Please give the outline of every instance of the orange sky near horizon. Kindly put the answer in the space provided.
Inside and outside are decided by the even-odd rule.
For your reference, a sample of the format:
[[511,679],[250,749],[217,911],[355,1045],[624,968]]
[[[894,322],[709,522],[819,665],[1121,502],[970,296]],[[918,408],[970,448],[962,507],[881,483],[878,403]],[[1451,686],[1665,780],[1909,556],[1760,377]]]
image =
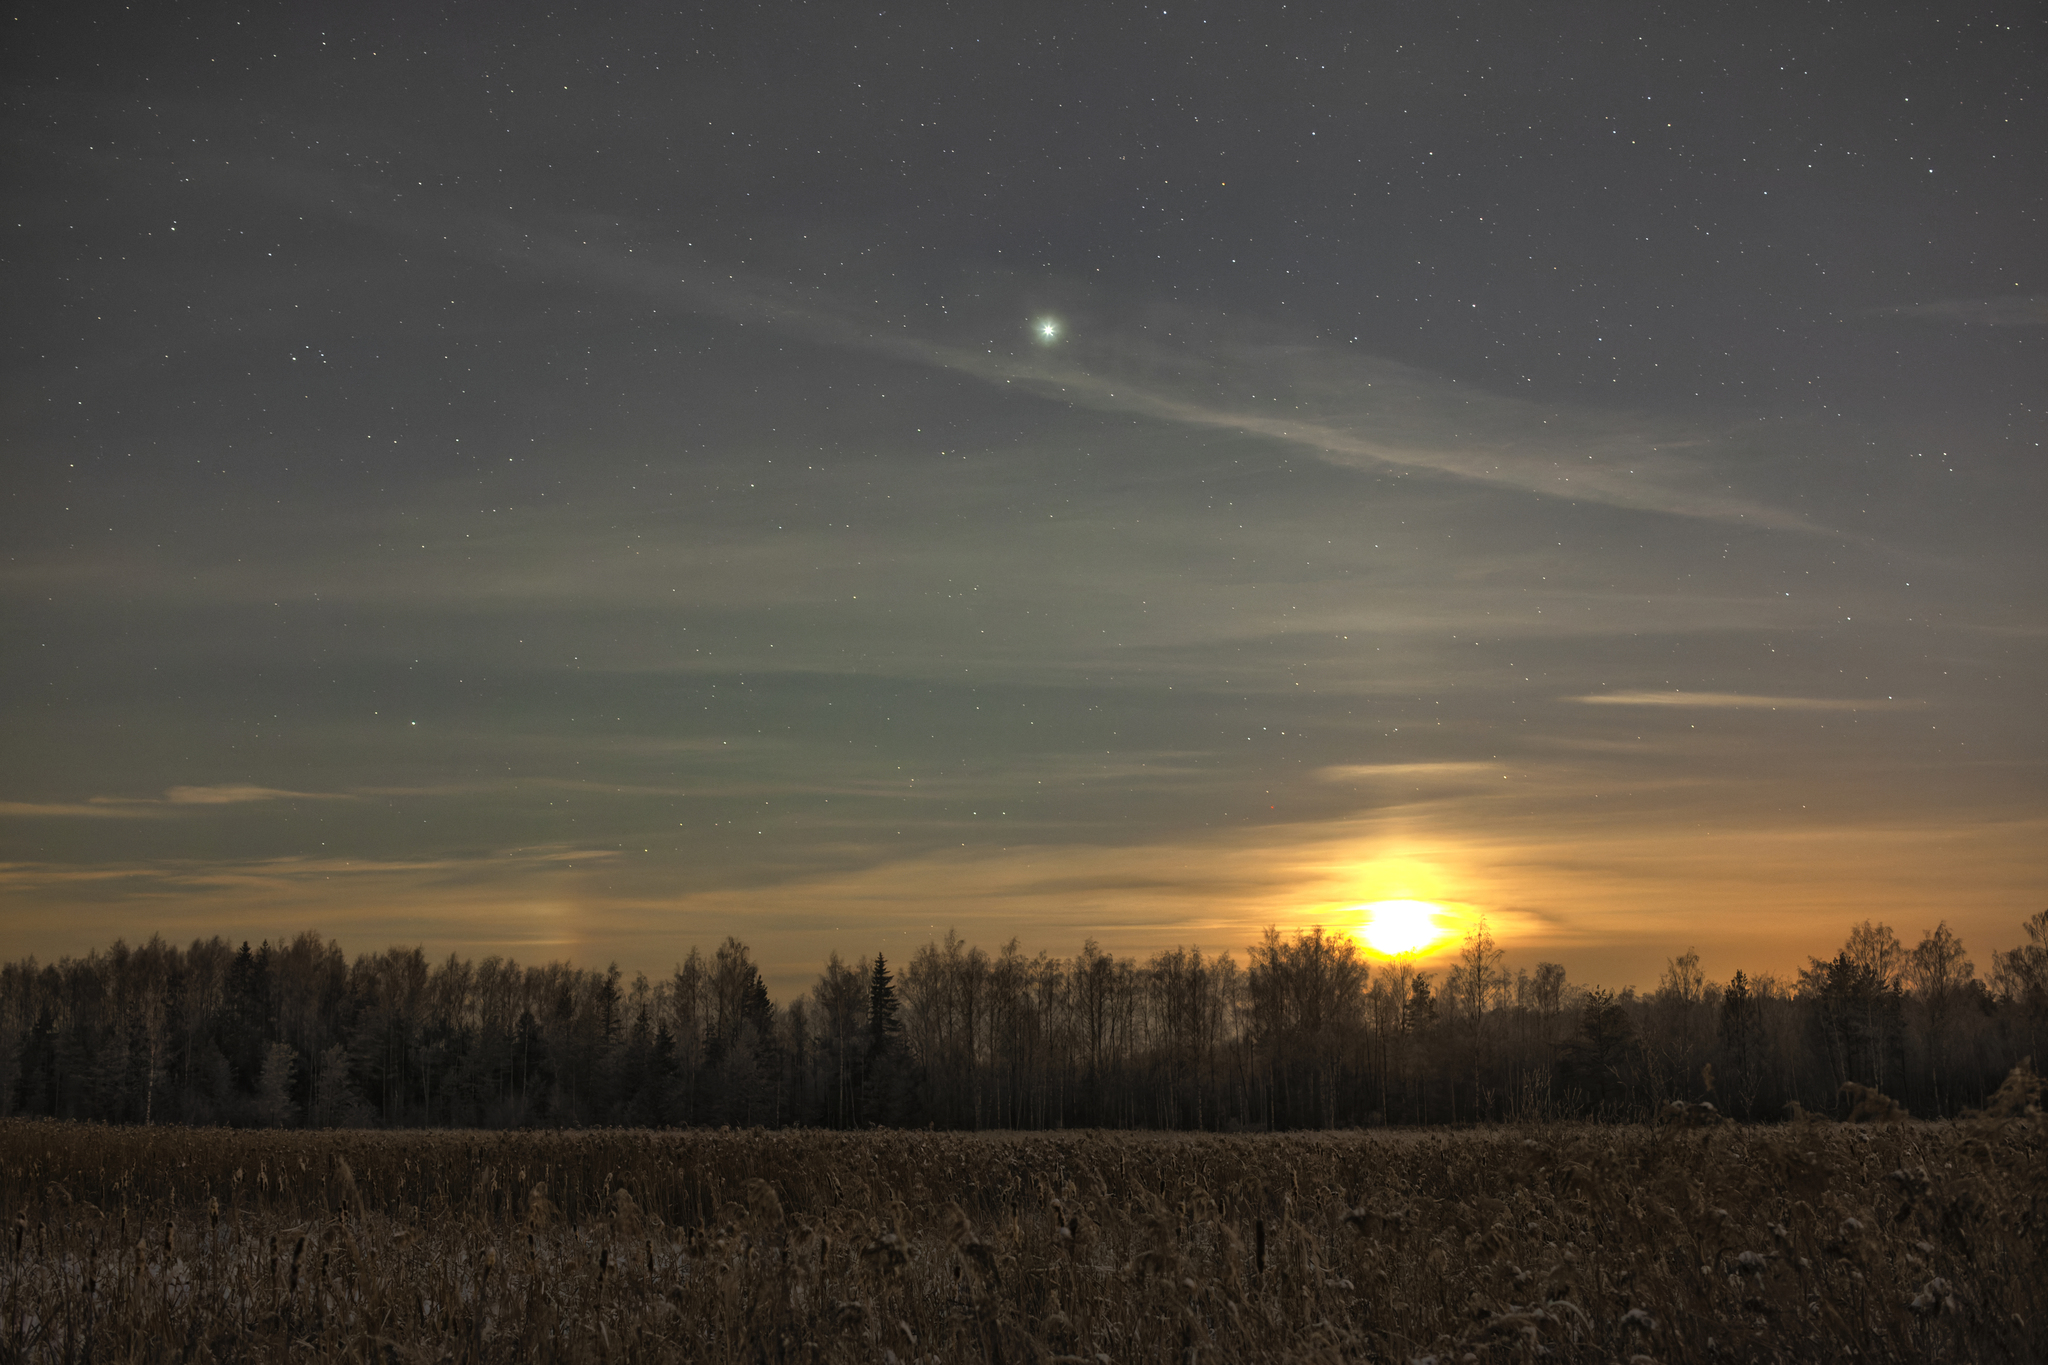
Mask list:
[[[1908,944],[1945,919],[1988,973],[1991,951],[2016,944],[2048,838],[2048,821],[2008,826],[1975,820],[1940,829],[1855,826],[1707,831],[1596,826],[1572,830],[1514,827],[1460,834],[1422,808],[1394,816],[1235,832],[1208,843],[1106,848],[1044,846],[948,853],[762,885],[673,892],[667,860],[616,849],[549,849],[482,858],[382,862],[292,859],[58,870],[16,864],[0,870],[0,892],[9,902],[9,951],[51,959],[149,935],[278,938],[315,926],[353,954],[402,942],[473,957],[499,953],[528,963],[559,958],[662,975],[689,950],[735,935],[753,946],[781,1000],[806,988],[827,954],[904,956],[951,930],[990,953],[1015,937],[1026,952],[1069,956],[1089,937],[1116,954],[1143,957],[1180,944],[1242,956],[1270,924],[1288,933],[1313,925],[1363,938],[1368,903],[1408,897],[1441,905],[1444,940],[1409,960],[1440,968],[1467,928],[1483,919],[1515,968],[1559,960],[1576,982],[1651,988],[1668,957],[1697,948],[1711,977],[1770,972],[1787,979],[1811,956],[1830,956],[1863,918],[1889,923]],[[1976,875],[1959,888],[1944,871],[1961,863]]]

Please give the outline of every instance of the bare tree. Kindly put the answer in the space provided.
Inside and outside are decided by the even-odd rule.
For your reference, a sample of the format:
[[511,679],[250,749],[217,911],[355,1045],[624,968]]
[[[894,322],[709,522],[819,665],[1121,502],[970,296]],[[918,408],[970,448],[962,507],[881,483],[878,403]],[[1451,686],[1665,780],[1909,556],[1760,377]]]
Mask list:
[[2024,921],[2022,927],[2028,941],[2007,952],[1993,952],[1993,990],[2018,1011],[2023,1039],[2022,1050],[2030,1057],[2043,1058],[2043,1046],[2048,1043],[2048,909],[2043,909]]
[[857,1102],[860,1091],[862,1065],[867,1049],[867,981],[860,967],[844,963],[837,951],[831,953],[812,992],[813,1007],[817,1017],[822,1061],[828,1072],[826,1107],[829,1122],[836,1127],[852,1127],[857,1121]]
[[1950,1022],[1975,971],[1959,938],[1949,928],[1944,919],[1934,930],[1926,931],[1907,959],[1905,974],[1915,992],[1925,1023],[1925,1042],[1931,1083],[1938,1109],[1945,1112],[1947,1106],[1942,1091],[1943,1078],[1942,1065]]
[[1505,952],[1498,947],[1486,920],[1482,917],[1465,937],[1455,972],[1459,974],[1463,1007],[1469,1020],[1473,1078],[1472,1100],[1474,1116],[1483,1118],[1485,1107],[1482,1082],[1488,1043],[1486,1020],[1490,1008],[1498,1005],[1509,985],[1509,979],[1504,967]]
[[1906,949],[1892,930],[1881,922],[1866,921],[1852,928],[1842,953],[1852,963],[1873,973],[1879,985],[1888,988],[1899,984],[1907,968],[1908,956]]
[[1679,1091],[1690,1089],[1705,1063],[1707,1039],[1710,1033],[1708,989],[1697,950],[1689,948],[1685,953],[1668,960],[1657,991],[1651,998],[1652,1035],[1648,1050],[1656,1092],[1652,1099],[1659,1104]]

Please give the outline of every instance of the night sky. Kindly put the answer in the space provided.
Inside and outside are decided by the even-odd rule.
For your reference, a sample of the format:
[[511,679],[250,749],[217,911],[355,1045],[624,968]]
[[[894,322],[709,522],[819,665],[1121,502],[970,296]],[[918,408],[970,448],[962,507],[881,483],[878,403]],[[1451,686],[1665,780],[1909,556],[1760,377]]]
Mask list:
[[2047,900],[2047,352],[2048,44],[2034,6],[1356,5],[540,6],[18,6],[5,44],[6,368],[0,440],[0,899],[6,955],[80,953],[118,937],[293,934],[664,971],[693,944],[747,940],[780,994],[808,981],[828,950],[899,957],[951,928],[983,948],[1236,951],[1271,925],[1356,927],[1360,903],[1411,896],[1487,921],[1516,965],[1561,960],[1576,979],[1649,985],[1667,957],[1697,945],[1709,975],[1790,969],[1876,917],[1907,939],[1946,918],[1983,966]]

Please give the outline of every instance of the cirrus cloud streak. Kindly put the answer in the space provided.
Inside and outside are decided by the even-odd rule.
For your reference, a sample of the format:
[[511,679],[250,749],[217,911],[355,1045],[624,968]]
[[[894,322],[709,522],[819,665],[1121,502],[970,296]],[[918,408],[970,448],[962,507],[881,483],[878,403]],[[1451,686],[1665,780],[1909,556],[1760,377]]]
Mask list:
[[1567,697],[1563,699],[1583,704],[1600,705],[1801,711],[1852,711],[1902,709],[1922,704],[1914,700],[1894,698],[1830,698],[1685,691],[1623,691]]

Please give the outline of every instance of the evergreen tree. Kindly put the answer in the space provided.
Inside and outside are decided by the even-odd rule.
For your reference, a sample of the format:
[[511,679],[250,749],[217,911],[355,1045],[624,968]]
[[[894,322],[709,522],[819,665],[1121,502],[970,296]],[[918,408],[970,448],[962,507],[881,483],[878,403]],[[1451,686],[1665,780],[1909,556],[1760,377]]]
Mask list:
[[229,1062],[236,1087],[251,1096],[257,1092],[268,1039],[269,946],[266,940],[260,953],[254,952],[245,940],[232,962],[227,975],[225,1008],[216,1033],[217,1045]]
[[898,1003],[894,984],[883,954],[877,952],[870,979],[869,1010],[870,1055],[879,1056],[891,1050],[899,1039],[901,1026],[898,1016]]
[[319,1061],[315,1093],[317,1097],[315,1121],[321,1127],[366,1127],[372,1117],[370,1109],[357,1095],[350,1078],[350,1058],[345,1046],[337,1042],[326,1049]]
[[744,1111],[749,1123],[779,1126],[784,1119],[783,1088],[785,1059],[776,1023],[777,1011],[768,993],[765,982],[755,970],[742,1002],[742,1032],[753,1054],[753,1073],[747,1088]]
[[1830,962],[1811,958],[1811,967],[1800,972],[1801,993],[1814,1003],[1808,1024],[1828,1072],[1830,1089],[1852,1080],[1882,1089],[1890,1084],[1902,1051],[1903,992],[1899,980],[1845,950]]
[[679,1117],[678,1093],[680,1068],[676,1040],[664,1019],[657,1027],[654,1036],[645,1093],[645,1107],[654,1126],[665,1127],[675,1124]]
[[1404,1024],[1408,1031],[1419,1033],[1427,1030],[1435,1021],[1437,1010],[1430,982],[1430,973],[1418,971],[1412,979],[1410,994]]
[[[1515,984],[1472,949],[1446,981],[1398,964],[1367,979],[1348,939],[1312,932],[1253,946],[1248,966],[1175,949],[1143,965],[1114,959],[1091,941],[1072,958],[1025,958],[1013,943],[994,961],[950,937],[919,952],[896,980],[885,957],[831,958],[815,990],[778,1008],[744,944],[729,938],[709,964],[699,951],[659,986],[561,962],[525,968],[495,959],[430,967],[420,950],[398,949],[345,962],[337,946],[316,966],[305,935],[284,949],[243,947],[216,938],[46,963],[0,961],[0,1110],[86,1121],[305,1126],[633,1123],[1029,1126],[1092,1124],[1216,1127],[1438,1122],[1491,1112],[1464,1098],[1516,1093],[1516,1105],[1637,1119],[1711,1060],[1717,1102],[1744,1116],[1775,1112],[1787,1099],[1825,1110],[1845,1079],[1888,1087],[1919,1111],[1981,1102],[2048,1029],[2048,912],[2021,926],[2030,943],[1996,956],[1990,991],[1980,986],[1952,932],[1939,925],[1909,954],[1882,925],[1861,926],[1835,960],[1814,962],[1794,986],[1735,972],[1725,987],[1708,984],[1693,954],[1674,959],[1656,996],[1567,989],[1563,969],[1544,963]],[[1481,1010],[1488,1025],[1475,1072],[1464,1051]]]
[[1761,1024],[1759,1003],[1752,992],[1746,974],[1738,969],[1722,993],[1719,1027],[1720,1037],[1731,1089],[1728,1096],[1733,1110],[1744,1118],[1751,1117],[1759,1081],[1759,1061]]
[[1580,1035],[1566,1044],[1559,1062],[1559,1087],[1568,1094],[1575,1091],[1599,1118],[1604,1110],[1616,1111],[1631,1100],[1637,1036],[1634,1022],[1622,999],[1605,989],[1588,990],[1582,1009]]
[[901,1123],[908,1108],[908,1078],[900,1044],[902,1028],[898,1015],[898,1002],[894,983],[883,955],[878,952],[870,975],[869,990],[869,1044],[860,1093],[859,1120],[869,1125]]

